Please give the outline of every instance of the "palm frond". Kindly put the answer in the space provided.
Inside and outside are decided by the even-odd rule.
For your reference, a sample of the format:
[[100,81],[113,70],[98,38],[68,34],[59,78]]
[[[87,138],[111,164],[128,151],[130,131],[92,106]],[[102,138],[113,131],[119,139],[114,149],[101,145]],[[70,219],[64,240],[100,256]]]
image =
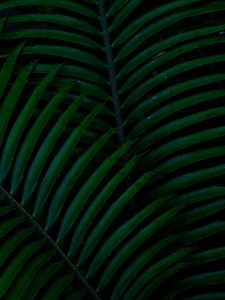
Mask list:
[[54,0],[5,0],[0,3],[0,216],[0,296],[9,299],[143,299],[224,299],[224,246],[225,221],[223,215],[225,207],[225,190],[224,181],[225,167],[224,82],[225,0],[194,0],[152,1]]

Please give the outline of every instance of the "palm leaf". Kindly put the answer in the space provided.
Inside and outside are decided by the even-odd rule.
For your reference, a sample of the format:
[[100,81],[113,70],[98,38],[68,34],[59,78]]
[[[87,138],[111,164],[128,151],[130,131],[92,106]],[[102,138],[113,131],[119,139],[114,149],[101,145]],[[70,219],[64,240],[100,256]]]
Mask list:
[[224,245],[225,221],[223,215],[225,207],[225,193],[224,180],[225,169],[224,80],[225,4],[223,0],[193,0],[153,1],[53,0],[5,0],[0,3],[0,222],[0,297],[4,299],[114,299],[224,299]]

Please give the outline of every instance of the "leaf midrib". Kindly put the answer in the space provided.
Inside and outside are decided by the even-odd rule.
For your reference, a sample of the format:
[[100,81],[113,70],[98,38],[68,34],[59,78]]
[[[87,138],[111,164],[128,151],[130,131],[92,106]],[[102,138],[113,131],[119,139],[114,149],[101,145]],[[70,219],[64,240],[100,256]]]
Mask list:
[[100,19],[102,31],[103,33],[103,39],[105,50],[106,58],[108,67],[110,86],[111,84],[111,91],[114,110],[115,116],[116,125],[118,132],[118,140],[120,145],[124,144],[125,137],[122,114],[121,109],[119,95],[117,80],[117,78],[115,70],[115,66],[113,60],[113,53],[111,44],[109,31],[105,12],[103,0],[97,0],[97,4],[99,12]]
[[15,198],[10,195],[1,185],[0,188],[0,192],[2,192],[8,200],[8,201],[14,205],[19,213],[26,218],[27,222],[31,224],[31,226],[35,228],[40,235],[44,237],[45,241],[55,250],[59,257],[63,260],[65,264],[72,272],[75,276],[86,289],[88,294],[93,298],[91,299],[101,300],[101,299],[96,292],[79,271],[70,259],[58,245],[48,234],[34,218],[21,206],[19,202],[17,202]]

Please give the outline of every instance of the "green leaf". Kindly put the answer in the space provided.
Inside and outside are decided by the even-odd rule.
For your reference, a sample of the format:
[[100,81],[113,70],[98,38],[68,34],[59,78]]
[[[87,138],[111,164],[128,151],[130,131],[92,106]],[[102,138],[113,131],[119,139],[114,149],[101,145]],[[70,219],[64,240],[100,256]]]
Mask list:
[[66,176],[57,190],[51,201],[51,205],[50,206],[46,224],[47,229],[51,227],[54,223],[59,215],[62,209],[66,199],[71,190],[76,183],[79,178],[88,166],[90,162],[93,158],[104,145],[110,138],[113,133],[112,129],[105,134],[79,158],[76,162],[68,172]]
[[[130,135],[137,136],[144,133],[147,129],[152,128],[153,126],[169,117],[173,116],[174,114],[178,113],[187,108],[193,108],[195,105],[203,103],[208,104],[213,100],[224,96],[225,91],[224,91],[220,89],[218,90],[214,89],[214,90],[201,93],[192,95],[192,96],[180,99],[178,100],[180,101],[170,103],[157,110],[156,112],[151,114],[146,118],[137,123],[137,124],[133,129],[130,134]],[[130,121],[128,118],[128,123],[132,123],[133,119],[131,117]]]
[[1,217],[8,214],[9,213],[15,210],[15,208],[11,206],[3,206],[1,207],[0,208],[0,217]]
[[216,107],[218,108],[213,108],[209,110],[205,110],[201,112],[195,114],[191,114],[186,117],[171,122],[151,132],[151,134],[145,136],[140,142],[139,146],[143,148],[143,145],[148,145],[148,146],[158,142],[159,140],[172,134],[180,130],[196,124],[197,123],[203,122],[212,119],[216,117],[223,116],[225,112],[225,111],[224,107]]
[[[177,58],[181,55],[198,48],[210,45],[211,46],[220,42],[223,42],[220,37],[213,37],[215,38],[210,38],[199,40],[196,42],[190,43],[190,42],[180,46],[177,46],[176,48],[166,52],[165,53],[161,52],[162,54],[152,60],[148,63],[144,64],[144,66],[140,67],[137,71],[130,76],[122,87],[119,93],[123,93],[130,89],[140,81],[142,81],[145,76],[150,75],[156,69],[162,67],[166,63],[175,58]],[[182,72],[186,70],[181,70],[182,66],[187,68],[187,66],[191,68],[192,61],[185,63],[177,65],[169,69],[165,77],[165,71],[164,74],[164,79],[168,79],[170,75],[175,76],[171,73],[177,69],[177,71]],[[160,74],[155,76],[153,80],[145,82],[142,85],[140,82],[140,87],[144,87],[149,82],[151,84],[161,79]],[[210,58],[198,59],[194,61],[199,64],[193,67],[199,67],[201,63],[206,64],[208,59],[212,59],[212,57],[208,57]],[[135,90],[137,94],[139,88]],[[133,91],[131,95],[135,93],[133,93]]]
[[165,1],[117,0],[113,1],[93,0],[78,1],[68,0],[1,0],[0,5],[0,63],[0,267],[0,297],[8,300],[27,299],[139,299],[224,299],[224,243],[225,223],[223,217],[225,207],[224,166],[225,149],[224,144],[225,131],[224,118],[225,74],[223,70],[225,38],[224,1],[180,0]]
[[[113,46],[118,46],[129,40],[129,38],[143,26],[147,23],[153,20],[161,15],[177,8],[178,8],[194,3],[200,2],[200,0],[185,0],[183,1],[172,1],[169,3],[158,7],[147,12],[142,16],[141,17],[136,19],[129,24],[129,25],[125,27],[123,31],[122,31],[114,42]],[[119,21],[119,17],[115,18],[114,24]],[[114,9],[112,8],[117,6],[115,3],[114,6],[110,9]],[[119,0],[117,5],[118,7],[119,5]],[[127,10],[128,8],[128,4],[127,6]]]
[[[222,156],[225,154],[225,147],[221,146],[222,147],[213,147],[195,151],[185,154],[181,155],[177,155],[174,157],[162,163],[154,169],[154,167],[152,171],[154,174],[150,181],[155,183],[155,182],[169,174],[186,166],[190,166],[194,164],[198,163],[202,161]],[[172,154],[168,152],[168,155]]]
[[22,38],[20,39],[31,38],[37,38],[58,40],[64,42],[69,42],[88,47],[89,48],[94,50],[99,49],[101,49],[101,46],[96,42],[92,39],[82,35],[74,33],[66,32],[61,30],[43,29],[28,29],[18,30],[19,29],[5,33],[4,33],[0,35],[0,40],[5,40],[9,39],[10,40],[17,39]]
[[174,205],[177,205],[183,203],[183,205],[187,206],[204,201],[212,200],[213,199],[217,197],[223,197],[225,194],[225,187],[216,185],[212,186],[209,186],[189,192],[182,194],[178,196],[173,199]]
[[[170,87],[163,90],[149,99],[144,101],[144,102],[135,108],[132,112],[129,117],[130,118],[136,114],[136,117],[143,115],[144,113],[172,97],[181,94],[181,93],[197,87],[203,86],[217,81],[223,80],[225,79],[225,75],[223,74],[212,74],[214,75],[203,76],[199,78],[192,79],[184,82],[173,85],[170,86]],[[129,105],[125,101],[124,106]]]
[[[98,290],[104,289],[110,281],[112,277],[120,267],[137,248],[139,247],[158,230],[168,222],[172,218],[173,218],[180,208],[173,208],[151,222],[141,230],[132,238],[128,242],[128,243],[124,245],[112,259],[108,266],[106,268],[100,281],[98,286]],[[88,278],[95,273],[98,267],[92,263],[88,271]]]
[[197,265],[212,262],[217,260],[224,259],[225,255],[225,247],[221,247],[217,248],[203,251],[192,255],[190,258],[190,262]]
[[35,241],[22,248],[21,250],[11,261],[6,268],[0,278],[0,295],[3,296],[10,287],[13,282],[20,271],[25,264],[39,249],[39,248],[43,246],[44,242],[42,241]]
[[36,5],[40,6],[59,7],[59,8],[74,12],[92,18],[97,18],[96,14],[84,6],[67,0],[62,0],[58,2],[57,2],[53,0],[45,0],[47,1],[39,0],[25,0],[22,2],[19,0],[12,0],[8,1],[3,1],[0,5],[0,9],[4,9],[13,7],[13,8],[17,7],[26,6],[32,6]]
[[[66,15],[57,13],[56,15],[52,14],[45,13],[45,14],[36,13],[34,14],[24,14],[13,16],[8,17],[6,21],[6,24],[22,23],[30,22],[51,23],[69,27],[72,28],[97,35],[98,34],[100,34],[93,25],[87,22],[77,18],[68,16]],[[54,2],[54,5],[57,5],[59,3]]]
[[38,192],[33,214],[35,216],[40,214],[44,208],[49,194],[57,178],[56,174],[60,174],[60,172],[63,168],[66,162],[69,158],[80,139],[83,133],[93,120],[95,116],[101,109],[102,105],[98,105],[95,110],[88,115],[79,125],[78,127],[74,129],[69,137],[65,143],[57,154],[52,161],[42,181]]
[[23,222],[24,222],[24,218],[22,217],[12,217],[1,223],[0,224],[0,238],[2,238],[15,228],[17,227],[15,226],[17,226]]
[[145,81],[132,91],[129,96],[126,100],[126,103],[129,105],[135,103],[142,97],[143,97],[149,92],[160,84],[167,80],[168,80],[172,77],[176,76],[181,73],[186,72],[205,65],[210,64],[221,62],[221,63],[225,60],[225,56],[223,53],[222,55],[218,55],[201,58],[190,61],[192,60],[190,60],[181,64],[178,64],[168,69],[163,70],[163,72],[161,72],[153,77]]
[[47,122],[52,116],[57,106],[60,102],[64,100],[65,97],[69,91],[73,86],[66,87],[62,89],[51,99],[46,107],[45,107],[28,133],[20,149],[16,159],[14,168],[13,169],[11,189],[11,192],[13,195],[18,188],[20,184],[23,177],[24,171],[31,155],[32,150],[34,147],[38,139],[42,132],[46,127]]
[[103,69],[105,68],[105,64],[96,56],[86,51],[80,50],[76,48],[66,47],[67,46],[45,45],[37,45],[33,46],[27,46],[23,48],[22,54],[37,55],[45,55],[43,56],[52,55],[70,59],[75,61],[76,62],[80,62],[88,64],[90,66],[98,66],[98,67]]
[[55,66],[52,70],[40,83],[35,89],[32,94],[22,111],[16,120],[8,136],[5,147],[4,147],[0,163],[0,181],[2,182],[6,177],[8,173],[12,163],[14,156],[16,150],[20,139],[23,132],[27,124],[30,119],[35,108],[37,104],[40,100],[48,86],[53,79],[60,67],[61,66]]
[[147,264],[157,255],[163,250],[162,249],[169,245],[175,238],[175,236],[170,236],[163,239],[162,239],[157,243],[153,245],[153,246],[146,250],[129,265],[124,271],[119,279],[117,284],[113,291],[111,299],[114,300],[119,299],[127,287],[137,276],[138,272],[140,272],[145,266]]
[[121,226],[114,232],[111,235],[101,247],[98,252],[95,256],[91,266],[94,270],[94,268],[98,269],[105,261],[108,258],[109,254],[129,235],[143,222],[153,214],[158,209],[164,204],[170,200],[168,196],[157,201],[155,201],[149,205],[138,213],[132,218],[126,222]]
[[[12,251],[16,251],[18,246],[20,246],[22,242],[34,232],[34,230],[30,228],[28,229],[24,229],[19,231],[14,234],[3,243],[1,247],[0,258],[0,266],[5,262],[9,255],[10,255],[14,252]],[[18,223],[15,225],[19,225]],[[15,221],[15,220],[16,219],[12,220]]]
[[0,117],[1,121],[0,126],[0,144],[1,144],[4,137],[5,132],[10,118],[20,97],[27,82],[28,78],[28,77],[32,71],[36,62],[31,62],[31,63],[21,69],[15,81],[2,104],[0,111]]
[[225,134],[225,126],[220,126],[222,127],[217,127],[205,130],[200,131],[195,133],[178,138],[162,145],[161,147],[157,148],[150,153],[145,156],[143,160],[146,164],[147,165],[162,159],[168,155],[168,152],[170,155],[184,149],[195,145],[199,145],[201,143],[212,141],[216,139],[216,138],[223,137]]
[[92,231],[84,245],[84,247],[81,252],[78,264],[80,264],[84,263],[91,253],[96,245],[99,241],[105,232],[117,217],[119,213],[124,207],[141,188],[145,185],[148,180],[150,175],[149,174],[145,174],[142,176],[135,182],[116,200],[106,212]]
[[223,164],[218,166],[202,169],[191,173],[187,173],[178,177],[172,179],[168,181],[156,188],[152,194],[154,198],[160,197],[166,194],[168,195],[173,194],[174,194],[175,190],[178,191],[186,187],[190,187],[195,184],[207,181],[208,180],[212,179],[224,174],[225,172],[225,164],[224,166]]
[[187,9],[183,11],[179,12],[175,12],[175,13],[161,19],[161,20],[157,21],[152,24],[149,25],[140,33],[135,36],[125,44],[119,52],[115,60],[116,62],[120,61],[125,58],[133,52],[138,47],[149,38],[161,31],[166,29],[167,27],[180,21],[186,18],[191,17],[197,16],[203,14],[220,10],[220,11],[225,9],[225,6],[221,5],[221,3],[216,3],[216,2],[199,8]]
[[167,298],[166,296],[165,299],[170,299],[182,291],[183,291],[194,288],[195,287],[202,287],[209,286],[221,283],[224,284],[224,280],[225,272],[223,271],[217,271],[213,272],[201,274],[200,274],[190,277],[184,279],[177,282],[176,287],[174,287],[174,292],[169,293]]
[[85,213],[77,227],[74,234],[73,235],[72,240],[70,245],[69,256],[74,255],[74,252],[78,249],[83,238],[85,234],[88,230],[89,228],[92,224],[94,220],[113,192],[125,177],[129,175],[130,170],[135,166],[139,159],[140,158],[135,156],[135,157],[125,164],[125,165],[108,183],[101,191],[94,200]]
[[[56,262],[50,263],[47,265],[42,266],[41,270],[36,274],[35,275],[33,280],[29,285],[25,293],[24,294],[24,299],[34,299],[39,290],[50,280],[54,277],[57,272],[62,272],[62,265],[63,265],[62,261],[58,261],[60,262]],[[35,284],[32,283],[35,282]]]
[[28,172],[24,186],[22,204],[26,204],[30,199],[31,195],[33,192],[36,186],[42,170],[44,166],[43,162],[47,161],[48,158],[54,146],[61,134],[66,125],[71,119],[80,104],[83,99],[84,98],[80,97],[69,106],[63,113],[52,128],[44,141],[41,146],[34,159]]
[[53,256],[53,252],[47,252],[42,254],[41,254],[33,259],[28,266],[24,269],[22,274],[14,284],[9,293],[8,296],[9,299],[23,299],[23,297],[24,293],[34,278],[35,274],[39,271],[42,266],[45,265],[48,260]]
[[115,0],[112,5],[109,11],[108,12],[108,16],[110,16],[115,14],[129,1],[127,0],[122,1],[118,0]]
[[154,279],[151,283],[146,286],[143,290],[137,297],[138,300],[143,300],[150,296],[157,288],[159,288],[162,283],[184,268],[185,267],[185,263],[178,263],[176,264],[165,271],[163,272]]
[[62,240],[67,234],[75,222],[86,202],[94,190],[100,183],[104,177],[116,163],[127,151],[131,147],[132,143],[128,141],[104,161],[99,167],[89,178],[81,188],[76,195],[69,206],[63,218],[61,223],[57,240],[58,241]]
[[1,81],[0,90],[0,98],[2,98],[3,94],[12,74],[14,68],[19,55],[21,52],[24,46],[24,43],[16,47],[12,51],[9,55],[1,70],[0,75],[0,83]]
[[[68,65],[63,65],[61,69],[60,68],[59,73],[63,78],[65,77],[69,77],[76,78],[78,84],[81,84],[80,79],[87,81],[87,80],[92,82],[99,83],[99,82],[108,84],[108,81],[102,76],[93,70],[90,70],[83,67],[80,67],[76,65],[72,65],[66,64]],[[34,70],[34,72],[41,73],[48,73],[51,68],[51,64],[36,64],[36,66]],[[111,115],[111,110],[107,112]],[[106,111],[106,109],[104,106],[104,110]]]
[[73,278],[71,275],[68,275],[58,278],[50,287],[49,286],[47,291],[41,299],[42,300],[54,300],[59,298],[63,291],[71,282]]
[[183,244],[188,245],[214,235],[218,233],[223,232],[225,229],[225,222],[219,221],[215,221],[215,222],[207,224],[207,225],[200,227],[196,227],[198,228],[188,231],[184,232],[182,236],[180,236],[180,240],[181,239]]
[[[122,78],[138,67],[147,60],[151,57],[154,59],[154,55],[156,55],[169,48],[185,41],[188,41],[194,38],[199,38],[206,36],[206,35],[216,33],[224,30],[225,28],[225,24],[220,24],[222,25],[211,26],[207,26],[203,28],[192,30],[186,32],[182,32],[171,36],[171,37],[166,38],[155,43],[149,47],[146,48],[135,56],[131,58],[131,60],[123,67],[118,76]],[[219,40],[220,42],[224,42],[220,36]]]
[[[140,4],[141,0],[130,0],[128,4],[124,5],[126,6],[120,10],[115,17],[111,25],[109,30],[112,31],[118,28],[123,21],[129,16],[136,7]],[[114,10],[115,12],[115,7]]]
[[225,293],[221,292],[222,293],[218,292],[213,292],[215,293],[211,293],[203,294],[199,295],[186,298],[183,299],[185,300],[223,300],[225,296]]
[[225,200],[221,199],[220,200],[216,200],[211,203],[203,205],[203,204],[199,207],[186,212],[185,214],[181,214],[174,222],[174,226],[175,228],[179,228],[185,226],[190,223],[195,222],[212,215],[222,211],[225,209]]
[[123,299],[126,300],[131,299],[135,299],[137,294],[146,284],[148,282],[154,279],[162,270],[169,269],[170,265],[177,264],[186,256],[192,251],[191,247],[190,249],[181,249],[171,254],[160,260],[154,264],[144,272],[141,275],[135,282],[132,286],[133,287],[129,288],[125,295]]

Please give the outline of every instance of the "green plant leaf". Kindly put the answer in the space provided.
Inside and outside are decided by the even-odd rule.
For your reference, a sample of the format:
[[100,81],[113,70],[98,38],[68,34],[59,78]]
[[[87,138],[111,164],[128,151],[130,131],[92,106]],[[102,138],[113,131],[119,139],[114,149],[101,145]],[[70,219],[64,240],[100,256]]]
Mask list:
[[0,180],[3,181],[7,175],[9,171],[10,166],[11,166],[18,143],[21,136],[27,123],[28,123],[30,117],[38,102],[41,98],[46,89],[54,77],[60,67],[61,66],[55,66],[51,72],[44,78],[36,88],[29,99],[20,115],[18,117],[11,130],[7,139],[6,144],[3,150],[0,165]]
[[224,299],[224,277],[225,191],[224,180],[225,168],[224,125],[225,67],[225,0],[179,0],[165,1],[117,0],[113,1],[93,0],[1,0],[0,5],[0,258],[0,298],[9,300],[26,299],[110,299],[114,300],[127,299]]

